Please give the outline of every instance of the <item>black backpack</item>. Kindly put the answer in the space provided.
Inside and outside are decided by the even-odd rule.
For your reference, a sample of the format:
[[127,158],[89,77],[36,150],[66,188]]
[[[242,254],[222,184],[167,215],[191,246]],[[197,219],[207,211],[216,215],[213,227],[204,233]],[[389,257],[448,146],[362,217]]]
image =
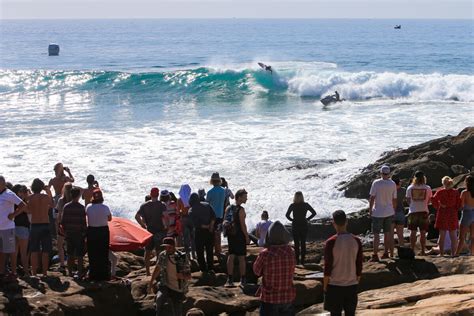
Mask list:
[[236,219],[238,215],[238,213],[241,207],[235,205],[231,205],[228,210],[225,216],[223,224],[223,229],[224,237],[233,236],[235,236],[237,232],[237,226]]

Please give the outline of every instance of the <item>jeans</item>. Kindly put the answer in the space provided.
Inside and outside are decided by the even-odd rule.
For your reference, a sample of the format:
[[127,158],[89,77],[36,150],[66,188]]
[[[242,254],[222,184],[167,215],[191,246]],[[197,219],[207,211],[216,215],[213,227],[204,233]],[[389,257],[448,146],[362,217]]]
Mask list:
[[[304,264],[305,262],[306,248],[306,239],[307,235],[308,227],[307,225],[303,226],[292,226],[292,231],[294,242],[295,251],[295,255],[297,263],[301,263]],[[301,255],[301,259],[300,261],[300,257]]]
[[[207,229],[196,228],[195,233],[195,238],[197,258],[201,271],[204,272],[213,269],[213,258],[214,238],[214,234]],[[204,250],[206,253],[206,259],[205,261],[204,254]]]
[[184,250],[187,255],[191,252],[194,256],[196,249],[194,238],[194,229],[193,224],[189,216],[183,216],[181,220],[183,228],[183,238]]
[[260,315],[263,316],[291,316],[295,315],[294,308],[292,303],[280,304],[273,304],[269,303],[261,302],[260,309]]
[[[156,316],[165,315],[182,316],[183,312],[183,302],[185,299],[185,294],[174,291],[165,286],[160,286],[156,298]],[[164,303],[169,302],[171,312],[164,313]]]

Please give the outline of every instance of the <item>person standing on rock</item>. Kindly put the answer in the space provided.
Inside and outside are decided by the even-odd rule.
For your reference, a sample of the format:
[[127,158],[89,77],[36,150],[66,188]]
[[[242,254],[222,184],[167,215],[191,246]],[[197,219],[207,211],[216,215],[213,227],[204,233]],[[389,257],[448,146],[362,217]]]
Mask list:
[[262,284],[256,294],[261,299],[260,312],[260,316],[286,316],[295,315],[293,303],[296,296],[296,291],[293,283],[293,279],[296,263],[294,252],[292,248],[289,244],[290,239],[290,235],[281,222],[277,221],[270,225],[265,237],[265,248],[258,256],[253,265],[253,270],[256,276],[262,276]]
[[186,294],[188,289],[188,281],[191,277],[191,271],[188,259],[185,253],[183,253],[176,251],[174,238],[170,237],[163,238],[163,243],[161,246],[165,248],[158,256],[156,265],[148,285],[148,293],[152,293],[156,279],[160,276],[160,281],[156,298],[156,315],[158,316],[165,315],[163,312],[165,302],[169,301],[171,309],[171,314],[167,313],[166,315],[182,316],[183,312],[183,302],[186,298]]
[[108,205],[103,204],[104,200],[102,192],[98,187],[93,192],[91,203],[86,208],[86,213],[88,226],[87,231],[87,247],[89,262],[89,279],[99,281],[110,279],[109,252],[110,230],[109,232],[108,222],[112,220],[112,215]]
[[459,191],[453,188],[453,181],[450,177],[446,176],[442,178],[443,188],[437,191],[432,198],[432,203],[436,210],[436,219],[435,226],[439,231],[439,239],[438,244],[440,251],[439,256],[444,256],[446,233],[448,232],[450,240],[451,252],[451,256],[454,256],[457,246],[457,236],[456,232],[458,228],[458,212],[461,203]]
[[[41,180],[37,178],[33,180],[31,187],[33,194],[29,196],[27,212],[31,215],[31,226],[29,244],[29,250],[31,253],[31,263],[32,273],[33,277],[37,274],[37,270],[41,262],[42,274],[46,277],[49,266],[49,261],[52,250],[52,239],[50,223],[49,211],[53,206],[53,199],[50,188],[44,184]],[[43,190],[47,193],[42,193]]]
[[379,261],[378,251],[380,240],[380,233],[383,228],[384,235],[384,252],[382,259],[388,258],[389,256],[393,256],[394,247],[393,238],[393,220],[398,201],[397,200],[397,188],[395,182],[389,178],[390,172],[390,168],[385,165],[381,167],[381,178],[374,181],[372,184],[370,191],[369,216],[371,216],[372,224],[372,231],[374,235],[373,246],[373,255],[371,261],[375,262]]
[[474,255],[474,177],[470,175],[465,178],[465,185],[466,189],[461,193],[461,206],[463,210],[460,224],[461,228],[460,230],[458,246],[456,251],[456,255],[460,254],[464,247],[466,236],[470,230],[470,241],[471,239],[470,252],[471,256]]
[[[189,203],[191,207],[189,211],[189,217],[191,218],[195,231],[195,239],[197,258],[200,269],[203,273],[212,272],[213,270],[213,258],[214,236],[214,232],[215,214],[211,206],[205,202],[201,202],[197,193],[192,193],[189,199]],[[206,261],[204,255],[204,250],[206,253]]]
[[150,260],[155,249],[157,254],[160,252],[160,246],[163,240],[166,236],[166,229],[163,220],[163,216],[166,211],[166,207],[162,202],[158,200],[159,194],[159,189],[155,187],[151,189],[150,194],[151,199],[142,204],[136,214],[135,218],[142,228],[154,235],[151,240],[145,247],[145,251],[144,258],[147,277],[150,275]]
[[[5,270],[6,256],[15,256],[15,225],[14,218],[26,209],[26,203],[19,197],[9,189],[7,188],[5,178],[0,175],[0,279],[4,276]],[[25,273],[27,273],[28,266],[24,267]],[[18,206],[16,210],[14,206]],[[16,272],[16,265],[15,270]]]
[[395,182],[397,190],[397,205],[395,209],[395,213],[394,220],[395,228],[398,239],[398,245],[404,247],[404,238],[403,233],[406,220],[405,213],[405,207],[404,207],[406,192],[406,188],[401,186],[401,182],[399,176],[394,175],[390,178]]
[[341,315],[343,309],[346,316],[355,315],[355,311],[358,304],[357,289],[362,273],[363,254],[361,240],[347,231],[347,218],[345,212],[341,210],[338,210],[333,213],[333,225],[337,234],[328,239],[325,244],[324,255],[324,278],[323,282],[324,296],[324,309],[328,311],[333,315]]
[[[306,241],[308,229],[309,221],[317,215],[316,211],[312,207],[312,206],[304,201],[304,197],[302,192],[298,190],[294,195],[293,203],[290,205],[286,214],[286,218],[292,223],[292,233],[294,241],[295,251],[295,255],[297,264],[305,264],[306,248]],[[308,210],[311,214],[307,219],[307,214]]]
[[417,239],[417,230],[420,229],[420,238],[421,250],[419,254],[423,256],[425,255],[426,238],[426,232],[429,226],[429,218],[428,220],[429,212],[428,205],[432,197],[432,191],[430,186],[426,185],[426,177],[422,171],[416,171],[412,183],[407,189],[406,197],[409,205],[408,227],[411,231],[410,238],[410,244],[412,249],[415,250]]
[[81,197],[81,189],[77,187],[71,187],[70,192],[72,201],[64,205],[61,211],[60,224],[59,230],[65,237],[67,248],[67,262],[69,277],[74,275],[73,271],[76,258],[77,260],[78,272],[77,277],[82,278],[84,274],[83,271],[83,258],[85,254],[85,246],[87,230],[86,214],[84,206],[79,201]]
[[235,256],[238,260],[240,273],[241,286],[246,286],[246,264],[245,259],[247,250],[246,245],[250,243],[247,227],[245,222],[246,214],[245,210],[241,205],[246,203],[248,194],[245,189],[239,189],[235,195],[235,204],[231,205],[226,209],[224,217],[224,227],[228,240],[228,252],[227,267],[228,279],[225,287],[234,287],[233,281],[234,263]]
[[215,252],[218,257],[222,254],[221,239],[222,225],[224,214],[224,207],[226,195],[226,190],[221,185],[221,179],[219,174],[220,173],[216,172],[211,175],[210,183],[213,187],[207,192],[206,197],[206,201],[210,204],[216,215],[215,230],[215,237],[214,241],[215,245]]

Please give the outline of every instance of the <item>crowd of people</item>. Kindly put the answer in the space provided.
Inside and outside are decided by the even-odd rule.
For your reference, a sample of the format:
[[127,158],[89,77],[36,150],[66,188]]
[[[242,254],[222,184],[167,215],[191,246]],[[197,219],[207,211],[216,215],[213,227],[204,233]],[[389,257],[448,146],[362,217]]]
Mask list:
[[[252,235],[247,226],[245,205],[249,196],[245,188],[232,193],[225,179],[216,172],[211,175],[209,190],[200,189],[194,192],[188,184],[181,185],[177,196],[168,190],[153,187],[136,213],[135,218],[138,224],[153,236],[144,249],[145,273],[150,276],[149,291],[153,291],[157,279],[159,283],[156,298],[157,316],[161,314],[165,302],[169,302],[173,315],[182,315],[183,305],[191,273],[190,260],[195,258],[203,274],[214,274],[214,257],[224,258],[221,235],[227,238],[227,287],[234,287],[235,280],[240,280],[240,286],[246,287],[246,264],[247,246],[252,241],[263,249],[252,266],[254,274],[263,278],[257,294],[261,300],[260,315],[293,315],[295,294],[293,278],[296,265],[306,264],[306,241],[309,221],[316,216],[316,211],[304,199],[303,192],[296,192],[285,216],[291,223],[291,234],[280,221],[270,221],[268,211],[262,211],[261,218]],[[55,176],[47,184],[35,178],[29,188],[22,184],[11,185],[0,175],[0,277],[5,278],[16,278],[18,265],[25,276],[47,275],[55,238],[57,247],[60,270],[80,280],[109,280],[114,275],[117,258],[109,249],[110,234],[108,224],[113,219],[110,209],[104,202],[103,193],[93,175],[88,175],[85,189],[73,184],[75,180],[69,169],[58,162],[54,167]],[[435,228],[439,230],[438,252],[442,256],[448,250],[454,257],[464,250],[467,233],[471,235],[470,252],[474,254],[474,177],[468,175],[465,181],[466,189],[460,193],[454,188],[452,178],[442,178],[442,187],[433,195],[423,172],[417,170],[410,185],[405,189],[396,175],[391,175],[388,165],[380,169],[381,177],[373,182],[370,191],[369,208],[374,236],[372,261],[393,257],[396,234],[399,250],[405,246],[403,233],[406,223],[411,232],[409,246],[415,250],[419,230],[421,255],[426,255],[426,233],[429,228],[430,205],[436,209]],[[339,209],[331,215],[336,234],[326,241],[324,256],[324,274],[325,308],[336,316],[344,309],[346,315],[353,315],[357,304],[357,286],[362,272],[362,246],[360,240],[347,231],[347,216]],[[380,241],[379,234],[384,231],[384,252],[380,259],[378,254]],[[86,252],[88,257],[88,273],[83,264]],[[157,259],[152,273],[151,260],[155,255]],[[462,208],[459,235],[458,212]],[[450,242],[450,250],[444,245],[448,238]],[[239,269],[233,269],[236,261]],[[408,216],[404,213],[408,205]],[[293,238],[294,246],[289,245]]]

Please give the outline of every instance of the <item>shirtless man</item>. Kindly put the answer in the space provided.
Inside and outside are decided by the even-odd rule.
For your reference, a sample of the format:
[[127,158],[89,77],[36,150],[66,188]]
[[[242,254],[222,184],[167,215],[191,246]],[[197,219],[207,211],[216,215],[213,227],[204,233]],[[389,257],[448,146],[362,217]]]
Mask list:
[[[27,211],[31,216],[31,222],[30,241],[29,246],[31,254],[31,259],[32,275],[36,275],[39,264],[41,261],[42,273],[46,276],[49,265],[49,257],[52,250],[52,243],[49,216],[49,209],[53,207],[53,200],[50,187],[45,185],[40,179],[34,179],[31,188],[33,193],[29,198]],[[41,192],[44,190],[46,194]]]
[[[70,171],[69,167],[64,167],[62,163],[57,163],[54,167],[55,174],[54,178],[50,179],[48,186],[54,188],[54,203],[57,203],[57,201],[61,195],[63,187],[66,182],[70,182],[72,183],[74,182],[74,178]],[[67,177],[64,171],[68,172],[68,176]]]

